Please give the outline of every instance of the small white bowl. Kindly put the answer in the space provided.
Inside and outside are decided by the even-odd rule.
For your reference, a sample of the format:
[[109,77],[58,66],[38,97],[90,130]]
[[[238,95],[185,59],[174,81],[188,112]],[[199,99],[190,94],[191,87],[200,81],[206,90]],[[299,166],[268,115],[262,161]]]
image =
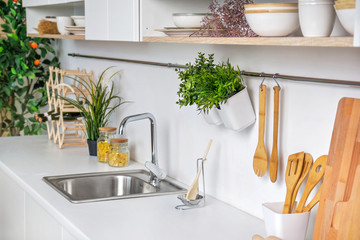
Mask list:
[[336,9],[336,13],[342,26],[343,26],[346,31],[352,35],[354,35],[354,31],[355,15],[355,9]]
[[173,21],[176,26],[180,28],[201,28],[203,18],[209,14],[203,13],[174,13],[173,16]]
[[247,10],[261,10],[278,9],[296,9],[298,8],[298,4],[296,3],[256,3],[252,4],[244,4],[244,9]]
[[267,37],[276,37],[287,36],[292,33],[299,29],[299,21],[298,12],[283,12],[283,10],[269,10],[268,12],[264,11],[265,12],[248,13],[247,14],[245,10],[245,16],[248,23],[250,27],[257,35]]
[[71,17],[75,23],[76,26],[85,27],[85,16],[71,16]]

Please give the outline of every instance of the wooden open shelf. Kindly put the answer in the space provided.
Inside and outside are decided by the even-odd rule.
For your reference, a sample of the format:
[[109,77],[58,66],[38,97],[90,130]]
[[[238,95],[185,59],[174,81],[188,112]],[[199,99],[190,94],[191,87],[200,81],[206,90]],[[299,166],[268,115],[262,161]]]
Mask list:
[[143,37],[143,42],[150,42],[173,43],[186,43],[209,44],[236,45],[260,45],[267,46],[265,45],[276,46],[307,46],[330,47],[353,47],[353,37],[322,37],[318,38],[298,37],[267,37],[235,38],[209,37],[185,37],[175,36],[173,37]]
[[47,38],[62,39],[66,39],[81,40],[85,40],[85,35],[69,35],[53,34],[35,34],[29,33],[28,36],[31,37],[35,38],[36,37],[43,38]]

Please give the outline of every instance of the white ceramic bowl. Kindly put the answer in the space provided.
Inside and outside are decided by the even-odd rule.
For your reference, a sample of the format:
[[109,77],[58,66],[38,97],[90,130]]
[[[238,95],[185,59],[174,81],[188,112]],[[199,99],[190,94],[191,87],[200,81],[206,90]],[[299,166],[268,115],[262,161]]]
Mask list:
[[248,13],[245,12],[246,19],[250,27],[257,35],[267,37],[274,37],[287,36],[292,33],[296,31],[299,27],[299,18],[297,12],[270,12]]
[[85,27],[85,16],[71,16],[71,17],[75,23],[76,26]]
[[321,2],[317,3],[313,3],[299,2],[299,16],[300,26],[302,33],[304,37],[329,37],[333,29],[335,20],[335,12],[332,3]]
[[174,13],[173,16],[173,21],[176,26],[182,28],[200,28],[202,25],[202,19],[208,14],[204,13]]
[[298,4],[296,3],[257,3],[253,4],[245,4],[244,7],[245,10],[260,10],[277,9],[296,9],[298,8]]
[[354,35],[354,31],[355,15],[355,9],[337,9],[336,12],[337,15],[341,24],[347,32],[351,34],[352,35]]

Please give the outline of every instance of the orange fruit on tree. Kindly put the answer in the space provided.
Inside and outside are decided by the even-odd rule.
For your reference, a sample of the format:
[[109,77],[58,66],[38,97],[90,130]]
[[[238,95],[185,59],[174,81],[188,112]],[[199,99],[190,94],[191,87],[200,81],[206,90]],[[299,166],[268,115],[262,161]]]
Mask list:
[[29,45],[34,49],[36,49],[38,46],[39,45],[35,42],[33,42]]
[[40,64],[40,60],[38,59],[37,58],[34,62],[34,65],[37,66]]
[[18,0],[13,0],[13,2],[18,2]]

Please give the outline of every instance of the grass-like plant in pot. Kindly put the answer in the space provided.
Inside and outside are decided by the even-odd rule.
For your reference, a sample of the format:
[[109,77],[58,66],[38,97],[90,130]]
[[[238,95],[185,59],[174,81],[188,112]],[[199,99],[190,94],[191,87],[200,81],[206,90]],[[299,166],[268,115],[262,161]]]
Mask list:
[[[82,79],[74,79],[79,85],[76,89],[81,93],[75,99],[59,96],[63,100],[80,110],[84,120],[89,147],[94,145],[95,149],[96,147],[96,142],[99,137],[99,127],[105,127],[109,123],[110,117],[117,107],[124,103],[121,97],[114,93],[114,86],[112,83],[112,79],[119,74],[119,70],[113,73],[109,70],[113,69],[111,66],[102,72],[96,83],[90,78]],[[96,154],[96,149],[94,151]]]
[[[183,70],[176,69],[180,83],[179,89],[177,93],[179,97],[177,104],[181,106],[196,105],[198,111],[202,113],[208,123],[219,125],[223,123],[227,127],[238,131],[248,126],[255,121],[255,115],[247,92],[247,88],[243,82],[239,68],[235,69],[229,61],[216,64],[214,62],[214,54],[208,54],[207,58],[205,54],[200,52],[195,60],[195,64],[189,63],[186,64],[187,68]],[[241,113],[242,108],[246,111]]]

